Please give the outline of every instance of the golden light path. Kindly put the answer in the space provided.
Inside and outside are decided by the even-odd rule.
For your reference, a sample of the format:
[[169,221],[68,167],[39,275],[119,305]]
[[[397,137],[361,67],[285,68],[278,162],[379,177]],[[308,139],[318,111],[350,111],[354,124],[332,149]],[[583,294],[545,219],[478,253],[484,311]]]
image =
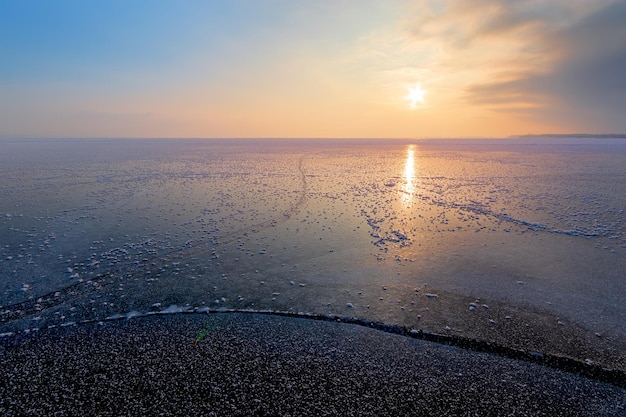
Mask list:
[[406,205],[410,204],[413,198],[413,194],[416,189],[416,184],[415,153],[415,145],[409,145],[407,148],[406,158],[405,162],[403,175],[402,198],[403,203]]

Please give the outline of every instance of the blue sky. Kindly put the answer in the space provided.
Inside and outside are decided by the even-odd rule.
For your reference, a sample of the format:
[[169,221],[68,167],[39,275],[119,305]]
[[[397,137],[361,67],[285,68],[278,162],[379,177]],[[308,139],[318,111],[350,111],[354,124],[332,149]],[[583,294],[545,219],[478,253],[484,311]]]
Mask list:
[[[478,9],[470,0],[369,1],[365,0],[309,1],[266,0],[244,1],[118,1],[20,0],[0,3],[0,136],[148,137],[362,137],[493,136],[522,133],[609,132],[626,131],[622,115],[626,101],[626,1],[581,1],[485,0]],[[406,94],[417,86],[425,92],[421,106],[407,105]]]

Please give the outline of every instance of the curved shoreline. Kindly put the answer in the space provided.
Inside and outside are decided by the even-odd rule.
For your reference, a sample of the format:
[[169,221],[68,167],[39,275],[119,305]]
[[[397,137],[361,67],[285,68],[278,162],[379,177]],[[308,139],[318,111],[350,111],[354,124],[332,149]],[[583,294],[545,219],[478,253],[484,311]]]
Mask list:
[[258,415],[431,415],[587,416],[592,415],[621,416],[626,409],[626,389],[532,363],[410,338],[392,332],[395,328],[378,330],[370,327],[328,320],[263,313],[229,312],[225,314],[151,314],[137,320],[113,319],[97,324],[57,327],[0,339],[0,415],[220,415],[235,416]]
[[[118,314],[101,319],[92,319],[45,327],[47,329],[142,318],[155,316],[180,315],[248,314],[302,319],[349,324],[368,328],[387,333],[444,345],[452,346],[469,351],[496,355],[500,357],[528,362],[582,376],[593,380],[610,384],[620,388],[626,389],[626,372],[616,369],[611,369],[597,365],[590,361],[582,361],[564,356],[529,350],[516,349],[490,342],[449,334],[443,334],[421,329],[415,329],[404,326],[354,317],[326,314],[328,315],[301,312],[270,310],[238,309],[221,308],[219,309],[182,307],[173,305],[163,310],[144,313],[135,311],[124,314]],[[20,334],[29,334],[43,329],[37,328],[5,333],[0,333],[0,339]]]

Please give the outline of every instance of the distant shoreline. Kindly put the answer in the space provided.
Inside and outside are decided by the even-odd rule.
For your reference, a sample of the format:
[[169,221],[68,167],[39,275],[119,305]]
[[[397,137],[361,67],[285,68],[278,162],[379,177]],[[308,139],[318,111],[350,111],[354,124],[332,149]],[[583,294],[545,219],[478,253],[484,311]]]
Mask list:
[[574,133],[570,134],[534,134],[516,135],[512,135],[508,138],[593,138],[604,139],[608,138],[619,139],[626,139],[626,133],[620,134],[600,134],[578,133]]

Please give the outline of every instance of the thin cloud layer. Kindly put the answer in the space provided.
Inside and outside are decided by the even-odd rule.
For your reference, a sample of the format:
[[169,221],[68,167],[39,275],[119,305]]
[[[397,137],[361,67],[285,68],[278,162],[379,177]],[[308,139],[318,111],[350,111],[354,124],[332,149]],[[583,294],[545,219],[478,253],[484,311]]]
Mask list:
[[626,129],[622,111],[626,105],[626,27],[626,2],[618,1],[582,16],[569,24],[559,25],[553,19],[538,20],[536,16],[513,15],[514,8],[507,8],[508,15],[487,23],[485,33],[492,34],[494,27],[503,27],[502,22],[515,20],[528,36],[528,42],[523,46],[529,52],[527,58],[536,60],[537,65],[517,74],[506,80],[495,80],[473,85],[467,89],[468,99],[471,103],[490,106],[498,110],[518,112],[529,117],[544,121],[550,120],[563,123],[581,118],[596,129],[601,129],[605,126],[614,126]]
[[[626,132],[626,120],[622,115],[626,100],[626,0],[457,0],[329,1],[189,1],[181,8],[177,3],[137,0],[129,10],[127,2],[73,2],[61,0],[53,3],[42,1],[31,7],[19,2],[0,2],[0,52],[8,59],[0,69],[0,136],[30,136],[357,137],[500,136],[522,133]],[[419,107],[406,97],[418,84],[423,91]]]

